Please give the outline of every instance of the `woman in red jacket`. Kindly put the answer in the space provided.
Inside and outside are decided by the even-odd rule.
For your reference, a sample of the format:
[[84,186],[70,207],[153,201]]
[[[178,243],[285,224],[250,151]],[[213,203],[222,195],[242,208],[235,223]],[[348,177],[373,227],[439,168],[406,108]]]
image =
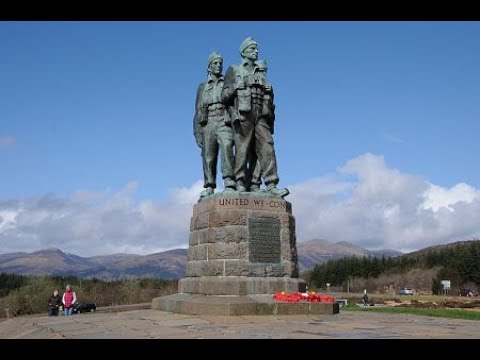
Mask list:
[[68,316],[73,315],[73,306],[76,302],[77,300],[75,292],[72,290],[71,285],[66,285],[66,290],[63,295],[62,301],[64,305],[65,311],[65,316]]

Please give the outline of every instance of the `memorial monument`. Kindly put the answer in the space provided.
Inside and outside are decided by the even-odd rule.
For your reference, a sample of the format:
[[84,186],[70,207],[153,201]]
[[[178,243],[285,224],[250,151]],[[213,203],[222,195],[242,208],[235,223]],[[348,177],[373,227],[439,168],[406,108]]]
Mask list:
[[[206,81],[200,84],[197,91],[193,124],[194,137],[201,150],[204,174],[204,187],[194,208],[191,220],[187,268],[187,276],[179,281],[179,294],[153,299],[152,308],[181,313],[231,315],[337,313],[339,305],[330,303],[284,303],[273,300],[271,295],[280,291],[291,293],[307,291],[305,282],[298,278],[299,274],[296,245],[295,219],[292,213],[292,204],[284,199],[289,193],[288,189],[277,187],[279,180],[273,137],[275,106],[273,102],[273,88],[266,75],[266,61],[258,61],[258,47],[255,40],[249,37],[242,42],[239,50],[243,61],[238,65],[230,66],[223,78],[223,57],[216,51],[209,56]],[[224,190],[215,193],[217,161],[219,151]],[[266,189],[261,188],[262,179]]]

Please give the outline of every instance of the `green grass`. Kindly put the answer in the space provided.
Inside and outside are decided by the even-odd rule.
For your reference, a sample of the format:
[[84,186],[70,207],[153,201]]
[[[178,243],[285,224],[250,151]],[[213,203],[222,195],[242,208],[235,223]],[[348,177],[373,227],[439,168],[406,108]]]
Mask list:
[[442,308],[438,309],[428,308],[394,307],[377,307],[375,306],[363,307],[355,305],[347,305],[346,307],[342,307],[340,311],[371,311],[385,313],[402,313],[425,316],[429,316],[447,318],[463,319],[472,320],[480,320],[480,312],[468,310],[460,309],[448,309]]

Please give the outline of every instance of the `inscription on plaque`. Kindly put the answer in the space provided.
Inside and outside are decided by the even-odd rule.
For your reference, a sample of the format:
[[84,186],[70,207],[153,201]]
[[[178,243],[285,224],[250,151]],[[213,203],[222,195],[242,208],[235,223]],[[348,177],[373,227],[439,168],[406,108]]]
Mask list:
[[249,261],[256,263],[279,263],[281,256],[280,229],[280,219],[275,217],[251,217],[248,222],[249,232]]

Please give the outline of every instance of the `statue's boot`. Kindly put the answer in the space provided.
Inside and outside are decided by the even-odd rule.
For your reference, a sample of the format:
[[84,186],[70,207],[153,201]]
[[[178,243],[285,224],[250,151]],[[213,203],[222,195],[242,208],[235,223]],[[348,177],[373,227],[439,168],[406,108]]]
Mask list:
[[210,187],[205,188],[201,193],[200,196],[201,198],[209,196],[213,194],[214,192],[214,188]]
[[225,186],[224,192],[234,192],[236,189],[237,185],[235,181],[228,177],[224,179],[224,188]]
[[247,190],[242,180],[238,180],[236,184],[236,191],[239,192],[246,192]]
[[267,191],[271,194],[282,198],[288,195],[289,194],[289,190],[286,188],[277,188],[276,185],[270,185],[268,186],[267,187]]
[[256,184],[252,184],[250,187],[250,192],[263,192],[263,191],[260,187],[260,186]]

